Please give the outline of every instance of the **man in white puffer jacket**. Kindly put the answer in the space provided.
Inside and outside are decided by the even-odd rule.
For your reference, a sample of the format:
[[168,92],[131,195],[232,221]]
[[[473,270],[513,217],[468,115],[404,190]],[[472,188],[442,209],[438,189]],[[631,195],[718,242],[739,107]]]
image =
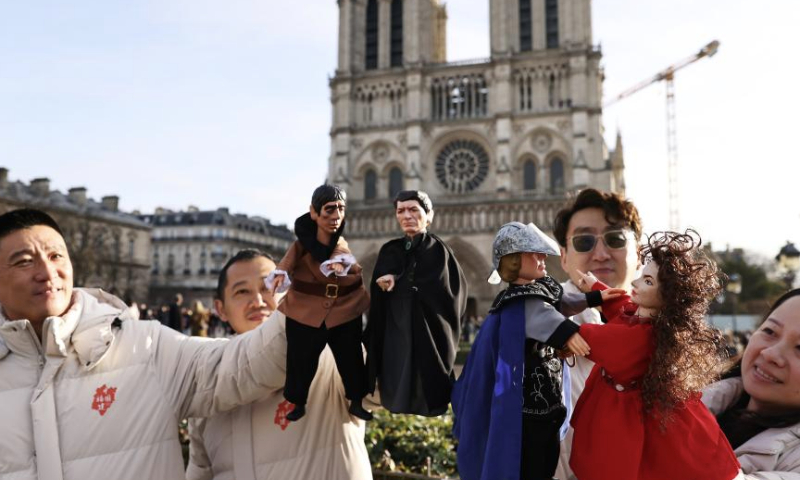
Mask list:
[[232,341],[210,341],[184,336],[153,321],[135,321],[122,301],[99,290],[73,289],[72,267],[64,240],[57,223],[43,212],[23,208],[0,216],[0,427],[0,480],[90,480],[94,479],[175,480],[184,476],[177,421],[188,416],[207,416],[247,404],[284,385],[282,369],[276,368],[274,350],[278,349],[280,322],[266,322],[263,326]]

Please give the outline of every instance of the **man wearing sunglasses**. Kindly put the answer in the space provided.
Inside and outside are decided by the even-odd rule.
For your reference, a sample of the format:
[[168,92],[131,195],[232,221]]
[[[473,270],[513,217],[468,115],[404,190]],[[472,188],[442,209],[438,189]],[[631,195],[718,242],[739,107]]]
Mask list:
[[[591,272],[601,281],[613,288],[629,288],[632,280],[636,277],[639,265],[638,252],[638,242],[642,233],[642,226],[638,211],[632,202],[616,194],[585,188],[577,197],[558,212],[554,221],[554,235],[561,248],[561,265],[571,278],[563,286],[565,292],[580,292],[576,285],[580,278],[576,271]],[[571,405],[573,409],[594,363],[584,357],[577,357],[574,366],[570,368]],[[571,427],[561,445],[561,453],[556,477],[561,480],[576,479],[569,467],[569,461],[572,439]],[[572,318],[577,323],[600,323],[604,321],[597,309],[588,309]]]

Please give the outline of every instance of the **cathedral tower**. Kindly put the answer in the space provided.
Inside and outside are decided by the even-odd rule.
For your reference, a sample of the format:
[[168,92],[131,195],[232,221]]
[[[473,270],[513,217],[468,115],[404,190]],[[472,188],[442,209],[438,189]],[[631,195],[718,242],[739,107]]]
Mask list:
[[423,189],[431,195],[436,213],[432,229],[453,247],[469,278],[472,314],[485,312],[496,291],[485,282],[491,270],[490,251],[494,233],[507,221],[534,222],[546,231],[552,228],[552,219],[569,194],[587,186],[624,193],[621,139],[617,142],[617,152],[609,152],[602,137],[601,110],[602,77],[600,49],[591,44],[591,0],[490,0],[490,58],[446,63],[446,8],[437,0],[339,0],[340,16],[338,68],[330,82],[333,113],[328,179],[348,189],[348,242],[369,275],[381,244],[401,235],[390,201],[400,189]]

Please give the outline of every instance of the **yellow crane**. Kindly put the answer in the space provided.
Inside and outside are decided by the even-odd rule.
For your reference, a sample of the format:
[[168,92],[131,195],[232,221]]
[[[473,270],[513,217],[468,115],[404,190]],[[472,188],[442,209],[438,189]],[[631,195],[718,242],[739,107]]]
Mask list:
[[674,81],[675,73],[679,70],[705,57],[710,57],[716,54],[720,45],[720,41],[714,40],[706,45],[698,52],[670,66],[653,76],[637,84],[617,95],[603,105],[607,107],[639,91],[652,84],[662,81],[666,82],[667,145],[668,153],[668,184],[669,206],[669,225],[671,230],[676,230],[680,228],[678,196],[679,192],[678,188],[677,167],[678,160],[676,122]]

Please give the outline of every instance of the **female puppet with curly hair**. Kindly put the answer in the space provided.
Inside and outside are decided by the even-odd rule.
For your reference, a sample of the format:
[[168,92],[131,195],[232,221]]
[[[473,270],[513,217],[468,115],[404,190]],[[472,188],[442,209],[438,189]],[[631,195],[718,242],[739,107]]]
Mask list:
[[[696,232],[689,230],[685,234],[666,232],[653,234],[639,252],[645,264],[641,277],[633,282],[631,295],[618,298],[604,305],[603,312],[609,323],[601,325],[581,325],[580,332],[591,348],[588,358],[596,363],[576,406],[571,422],[575,430],[570,465],[579,480],[670,480],[676,479],[731,480],[739,474],[739,464],[726,438],[714,418],[700,400],[700,389],[713,380],[719,364],[722,341],[721,336],[705,322],[704,317],[710,301],[721,290],[716,264],[700,250],[701,241]],[[579,272],[583,277],[579,282],[582,289],[602,290],[608,288],[592,275]]]

